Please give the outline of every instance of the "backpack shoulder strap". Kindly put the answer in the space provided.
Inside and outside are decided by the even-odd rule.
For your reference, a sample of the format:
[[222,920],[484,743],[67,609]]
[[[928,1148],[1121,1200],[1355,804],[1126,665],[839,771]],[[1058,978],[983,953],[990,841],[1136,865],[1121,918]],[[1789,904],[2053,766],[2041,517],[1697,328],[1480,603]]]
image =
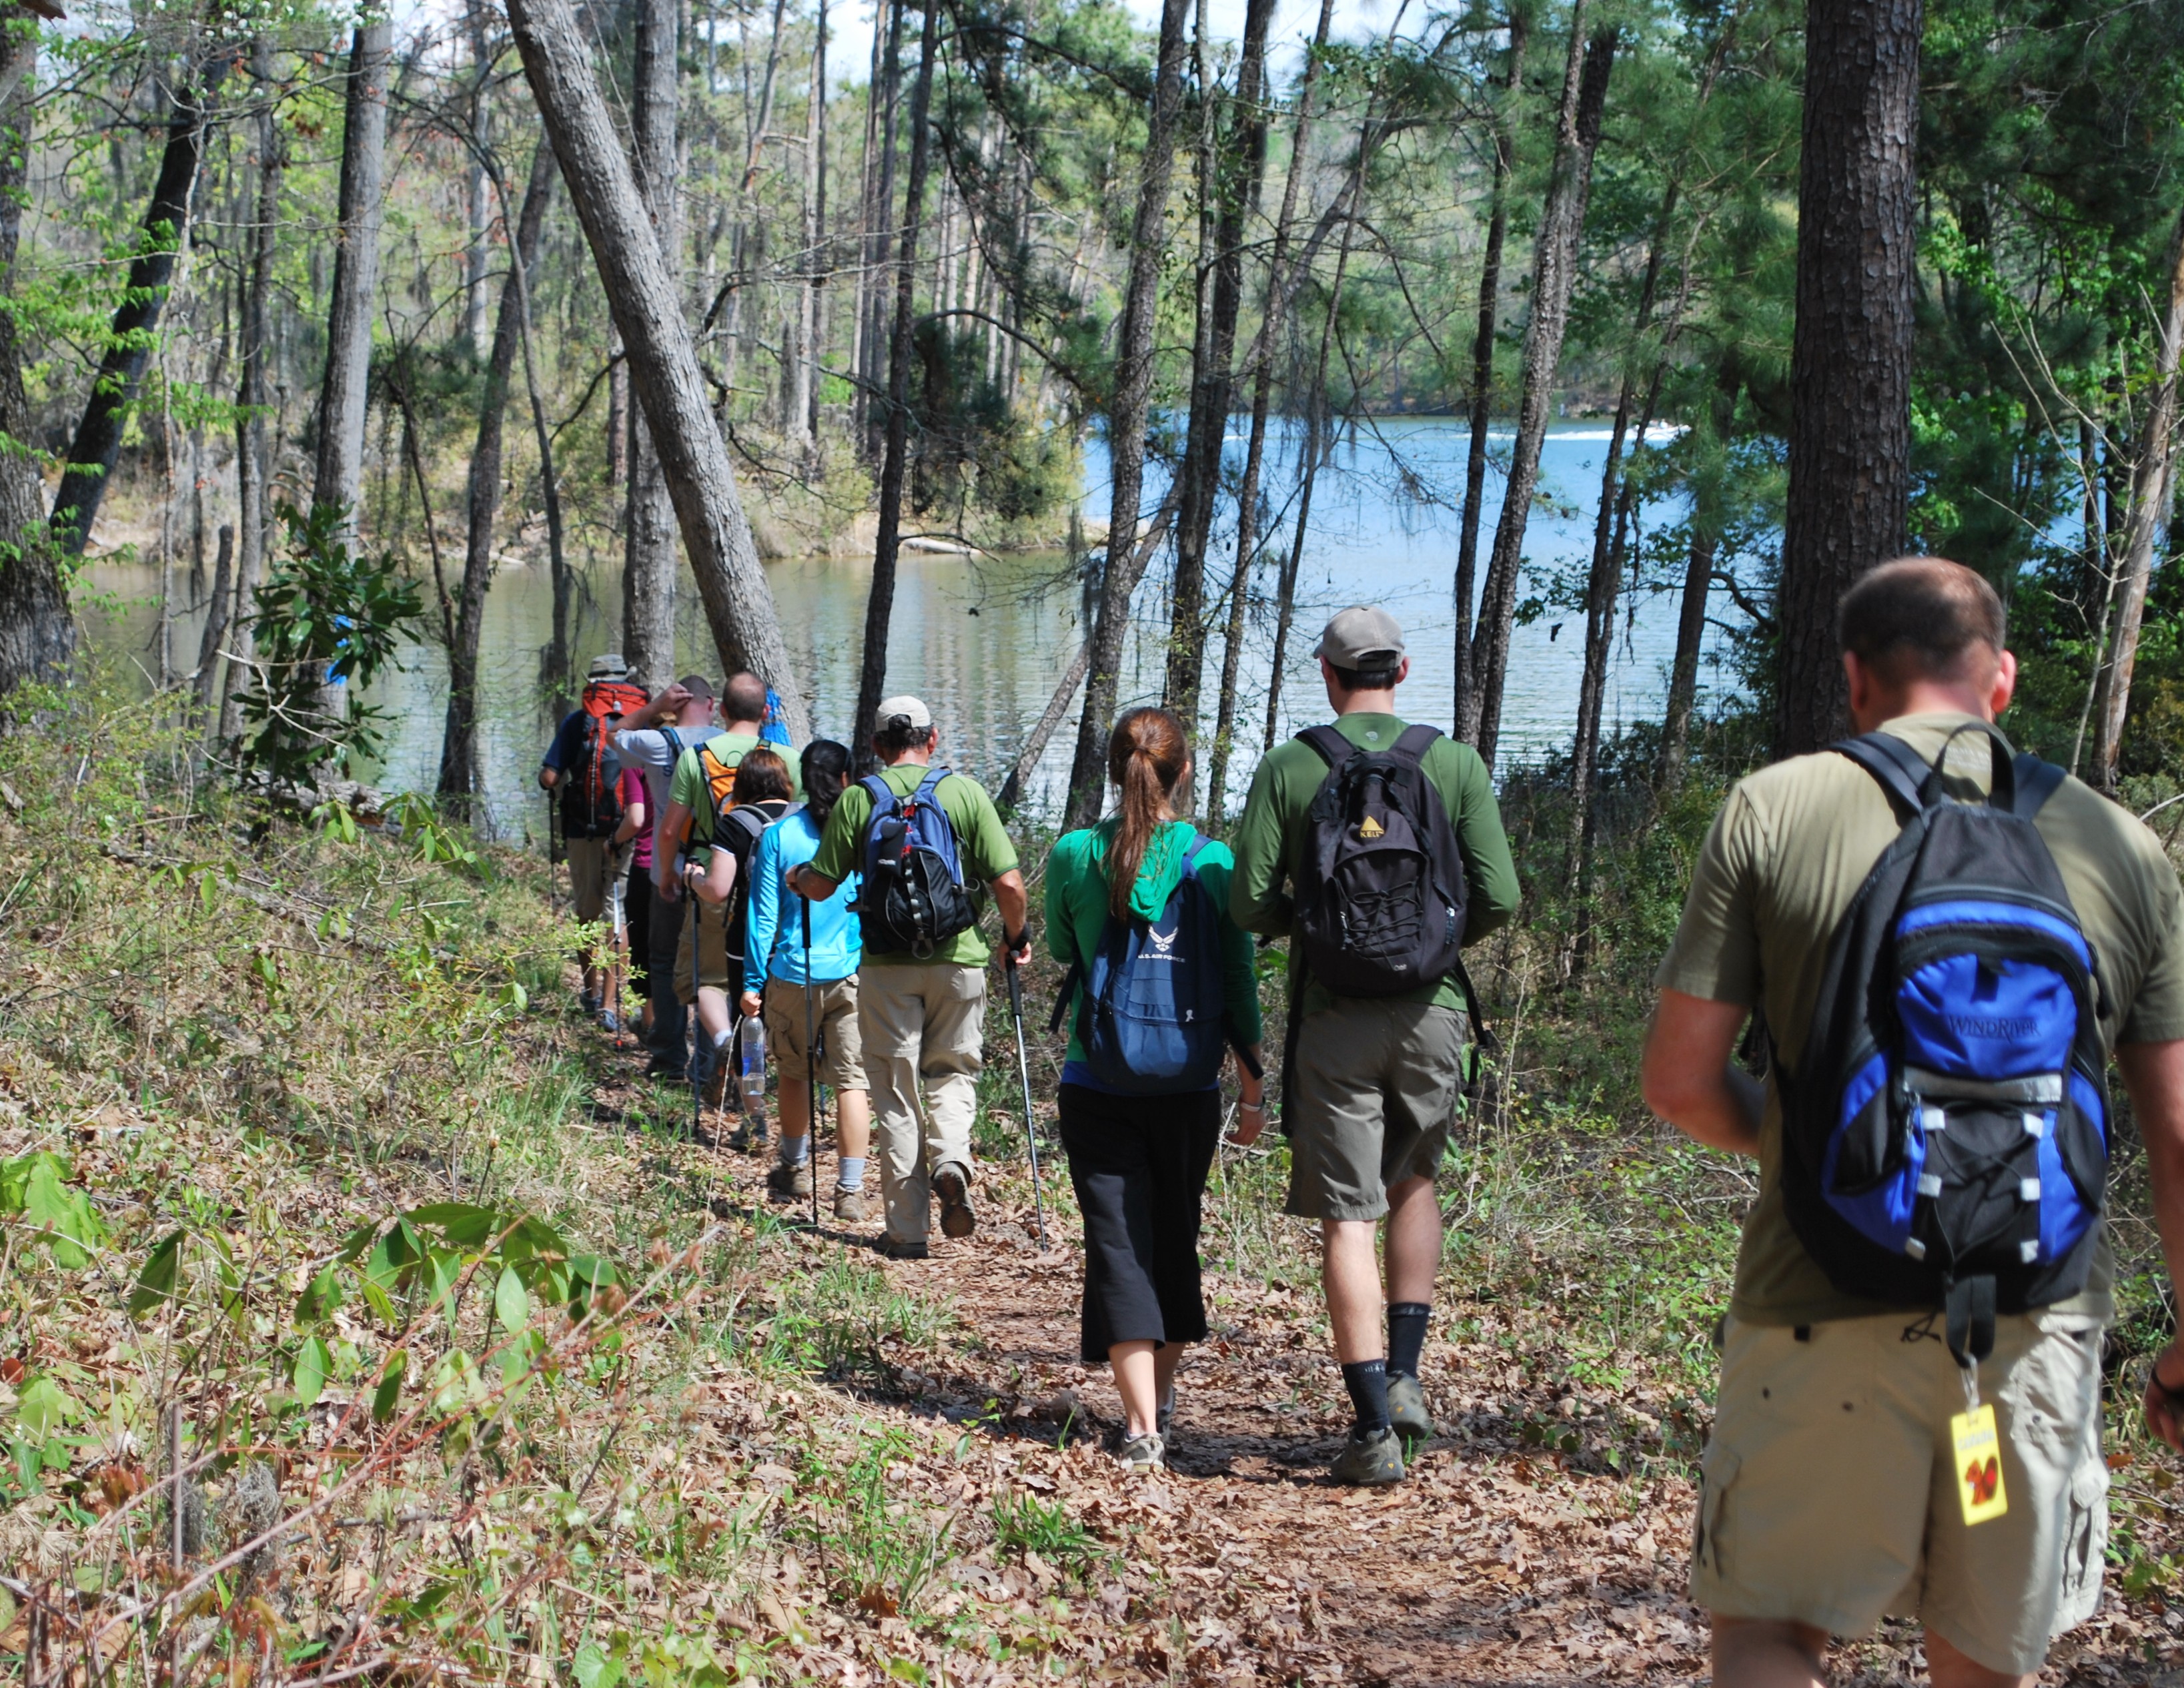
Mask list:
[[1926,807],[1922,788],[1931,769],[1907,744],[1892,735],[1877,732],[1837,742],[1829,748],[1862,766],[1880,783],[1906,820],[1924,812]]
[[1356,749],[1333,725],[1321,724],[1303,730],[1295,735],[1296,739],[1309,745],[1332,770],[1337,770],[1356,753]]
[[2015,790],[2013,812],[2027,820],[2036,816],[2067,777],[2066,770],[2027,752],[2014,758]]
[[1203,833],[1195,831],[1184,858],[1182,871],[1185,877],[1195,877],[1198,861],[1204,850],[1214,841]]
[[913,794],[913,800],[926,802],[939,807],[937,788],[941,781],[951,775],[952,770],[944,765],[935,765],[929,767]]
[[881,774],[866,775],[860,783],[870,793],[874,816],[894,808],[899,801],[893,789]]
[[1424,756],[1433,743],[1443,736],[1440,729],[1428,723],[1417,723],[1407,727],[1390,749],[1392,755],[1413,763],[1422,763]]
[[679,730],[673,727],[663,725],[659,730],[671,750],[670,769],[674,761],[678,760],[684,749]]

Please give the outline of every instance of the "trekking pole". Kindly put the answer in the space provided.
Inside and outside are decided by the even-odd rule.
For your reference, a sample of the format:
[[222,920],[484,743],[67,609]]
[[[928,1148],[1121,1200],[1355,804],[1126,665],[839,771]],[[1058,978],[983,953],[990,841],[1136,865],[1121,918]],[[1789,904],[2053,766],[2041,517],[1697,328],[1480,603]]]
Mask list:
[[817,1128],[820,1113],[817,1072],[818,1051],[815,984],[812,971],[811,901],[808,898],[801,900],[802,936],[805,973],[804,989],[806,1012],[807,1087],[807,1147],[811,1186],[811,1219],[815,1230],[820,1226]]
[[[1042,1188],[1026,1046],[1024,1039],[1021,978],[1012,950],[1005,949],[1005,969],[1007,976],[1024,1104],[1024,1116],[1034,1190],[1035,1217],[1039,1248],[1045,1253],[1048,1245],[1044,1226]],[[1004,934],[1004,945],[1009,941]]]
[[699,927],[699,901],[686,880],[682,887],[684,898],[688,905],[693,951],[693,998],[690,1013],[697,1022],[688,1067],[693,1083],[693,1109],[691,1138],[694,1142],[700,1140],[704,1091],[706,1080],[699,1056],[704,1054],[713,1059],[721,1059],[719,1049],[711,1043],[699,1011],[700,980],[699,948],[702,939]]

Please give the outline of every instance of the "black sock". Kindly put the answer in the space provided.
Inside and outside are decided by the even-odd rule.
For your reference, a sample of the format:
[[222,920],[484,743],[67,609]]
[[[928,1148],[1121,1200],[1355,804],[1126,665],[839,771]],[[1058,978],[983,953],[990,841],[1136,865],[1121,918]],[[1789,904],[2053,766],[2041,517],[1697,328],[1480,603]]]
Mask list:
[[1346,1388],[1353,1404],[1357,1429],[1368,1432],[1390,1429],[1391,1422],[1387,1400],[1387,1362],[1381,1358],[1344,1364],[1341,1368]]
[[1429,1306],[1419,1303],[1392,1303],[1387,1309],[1388,1373],[1417,1379],[1430,1312]]

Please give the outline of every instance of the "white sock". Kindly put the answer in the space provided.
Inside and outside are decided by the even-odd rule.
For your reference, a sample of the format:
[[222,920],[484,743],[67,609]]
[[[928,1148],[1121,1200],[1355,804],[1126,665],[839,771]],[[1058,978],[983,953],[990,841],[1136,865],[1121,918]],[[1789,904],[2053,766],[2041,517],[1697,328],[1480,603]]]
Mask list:
[[779,1153],[782,1164],[791,1166],[802,1165],[808,1157],[811,1142],[811,1137],[808,1134],[792,1137],[783,1137],[780,1143]]
[[732,1029],[721,1031],[713,1036],[713,1047],[717,1050],[725,1050],[730,1043],[733,1033]]
[[866,1162],[865,1156],[852,1157],[844,1156],[838,1157],[838,1184],[842,1189],[850,1191],[861,1190]]

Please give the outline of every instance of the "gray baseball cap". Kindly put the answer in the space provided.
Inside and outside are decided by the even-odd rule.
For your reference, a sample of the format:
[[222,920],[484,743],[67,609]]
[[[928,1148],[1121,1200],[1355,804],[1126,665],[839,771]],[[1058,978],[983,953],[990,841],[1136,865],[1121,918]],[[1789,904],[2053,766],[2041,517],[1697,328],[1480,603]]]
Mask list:
[[588,677],[593,680],[607,679],[619,680],[627,674],[627,664],[620,655],[612,653],[600,655],[593,660],[588,667]]
[[1336,667],[1352,671],[1399,663],[1406,653],[1401,626],[1384,610],[1375,607],[1351,607],[1338,613],[1327,623],[1313,654]]
[[929,729],[933,724],[931,712],[926,705],[915,696],[902,694],[883,700],[878,706],[875,721],[876,730],[886,731],[891,728]]

